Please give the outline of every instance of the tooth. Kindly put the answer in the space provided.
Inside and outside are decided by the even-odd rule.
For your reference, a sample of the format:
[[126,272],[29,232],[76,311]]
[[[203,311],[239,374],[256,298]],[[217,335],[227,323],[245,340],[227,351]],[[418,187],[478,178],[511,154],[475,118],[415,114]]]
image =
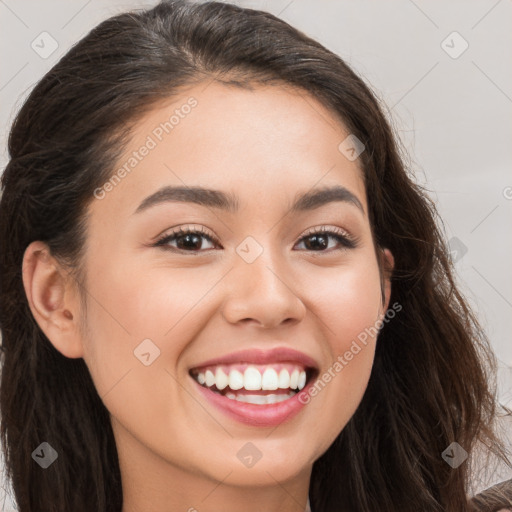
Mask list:
[[255,368],[250,366],[245,370],[244,377],[244,388],[248,390],[261,390],[261,384],[262,378],[260,372]]
[[283,401],[289,398],[295,394],[291,392],[287,394],[281,394],[277,395],[273,394],[267,395],[240,395],[235,398],[238,401],[259,405],[263,405],[275,403]]
[[280,372],[279,375],[279,388],[282,389],[288,389],[290,386],[290,376],[289,371],[283,368]]
[[290,377],[290,388],[292,389],[296,389],[297,387],[299,375],[299,372],[296,368],[292,373]]
[[240,371],[236,370],[231,370],[229,376],[229,387],[233,390],[238,390],[242,388],[244,384],[244,377],[243,375]]
[[294,396],[294,392],[289,392],[288,394],[282,395],[277,395],[277,397],[276,401],[279,402],[286,400],[292,396]]
[[237,395],[233,393],[226,393],[225,397],[234,400],[246,403],[250,403],[258,405],[262,405],[276,403],[281,402],[295,395],[293,391],[288,392],[290,393],[283,394],[257,395]]
[[266,396],[262,395],[240,395],[236,397],[236,400],[247,403],[255,404],[260,405],[264,405],[268,402]]
[[224,389],[228,384],[229,379],[228,378],[228,377],[220,367],[216,369],[215,379],[216,387],[220,390]]
[[205,377],[204,373],[200,373],[202,372],[198,373],[197,378],[198,381],[201,385],[205,383]]
[[205,378],[206,384],[209,388],[215,384],[215,377],[211,370],[207,370],[205,374]]
[[267,401],[268,404],[272,404],[277,402],[277,395],[275,394],[268,394],[270,395],[266,395]]
[[298,389],[301,390],[304,388],[306,381],[306,373],[305,371],[301,371],[299,375],[298,382]]
[[262,378],[261,390],[274,390],[278,389],[278,376],[276,371],[272,368],[267,368],[264,372]]

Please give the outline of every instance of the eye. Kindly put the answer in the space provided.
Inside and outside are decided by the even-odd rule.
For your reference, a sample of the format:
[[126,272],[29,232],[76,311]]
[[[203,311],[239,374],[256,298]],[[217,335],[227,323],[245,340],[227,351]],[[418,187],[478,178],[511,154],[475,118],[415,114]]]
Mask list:
[[[306,247],[306,249],[315,252],[332,252],[325,249],[339,250],[352,249],[358,246],[357,240],[344,231],[337,229],[323,227],[319,229],[315,227],[300,239],[299,243],[303,243]],[[329,242],[330,239],[336,241],[341,247],[332,247]]]
[[[218,245],[218,240],[203,230],[203,228],[198,229],[187,227],[185,228],[181,228],[165,235],[154,244],[155,247],[162,247],[166,249],[177,250],[189,252],[200,252],[203,247],[202,241],[205,239]],[[171,245],[176,241],[176,246]]]

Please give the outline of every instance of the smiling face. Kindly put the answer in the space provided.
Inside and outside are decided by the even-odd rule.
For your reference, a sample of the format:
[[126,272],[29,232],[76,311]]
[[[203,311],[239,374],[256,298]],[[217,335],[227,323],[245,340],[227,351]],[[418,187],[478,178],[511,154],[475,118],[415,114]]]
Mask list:
[[[83,355],[99,393],[110,412],[124,480],[135,481],[142,476],[165,482],[173,492],[199,481],[214,481],[225,478],[224,485],[264,486],[301,478],[306,490],[312,463],[328,448],[356,410],[367,384],[373,363],[375,340],[371,337],[351,359],[344,357],[359,335],[383,317],[389,296],[389,281],[386,285],[386,304],[382,304],[379,267],[371,233],[362,171],[337,148],[349,134],[334,116],[310,95],[280,86],[240,89],[214,83],[197,85],[148,113],[137,125],[132,139],[116,169],[123,169],[98,192],[90,207],[85,257],[87,300],[87,337],[80,339]],[[206,389],[214,375],[225,396],[234,369],[242,375],[249,366],[256,383],[246,375],[245,387],[258,386],[258,375],[264,374],[270,390],[247,392],[243,388],[233,395],[246,395],[291,394],[283,369],[295,374],[295,385],[308,388],[329,371],[331,376],[305,406],[293,397],[274,406],[245,404]],[[257,407],[276,410],[259,415]],[[307,370],[307,383],[301,371]]]

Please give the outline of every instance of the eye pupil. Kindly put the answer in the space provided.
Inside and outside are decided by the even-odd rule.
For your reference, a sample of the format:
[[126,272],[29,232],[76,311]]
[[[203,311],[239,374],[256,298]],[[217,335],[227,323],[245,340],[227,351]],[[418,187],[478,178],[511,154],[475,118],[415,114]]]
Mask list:
[[[191,249],[198,248],[197,245],[201,246],[201,237],[198,236],[194,234],[186,234],[180,236],[176,238],[177,242],[177,247],[180,249]],[[179,242],[181,241],[179,240],[187,240],[184,244]]]
[[[310,236],[305,239],[305,244],[308,250],[314,250],[314,246],[315,247],[325,248],[328,247],[328,240],[327,242],[328,237],[321,235],[320,235],[315,234]],[[312,240],[313,240],[313,244],[312,244],[308,242]],[[318,244],[320,245],[315,245]]]

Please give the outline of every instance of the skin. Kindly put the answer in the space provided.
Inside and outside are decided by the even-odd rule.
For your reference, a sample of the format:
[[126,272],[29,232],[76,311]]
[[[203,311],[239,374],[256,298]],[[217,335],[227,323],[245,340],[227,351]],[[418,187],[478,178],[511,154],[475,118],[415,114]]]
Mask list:
[[[372,367],[376,340],[370,337],[367,345],[293,418],[276,427],[247,426],[223,414],[200,395],[187,370],[204,361],[245,348],[290,347],[305,353],[317,361],[321,374],[345,353],[359,334],[383,318],[389,302],[393,257],[388,250],[376,251],[371,236],[365,190],[358,160],[349,161],[337,148],[349,133],[334,115],[311,96],[284,86],[256,86],[252,90],[202,83],[155,107],[138,122],[120,165],[147,140],[149,134],[192,96],[199,103],[103,199],[94,199],[89,207],[88,236],[85,250],[87,315],[80,309],[78,286],[39,241],[26,248],[23,269],[24,284],[34,318],[58,351],[71,358],[83,357],[111,417],[122,474],[125,512],[154,511],[301,511],[305,508],[313,462],[325,452],[354,413],[364,394]],[[167,202],[133,214],[143,199],[165,185],[185,185],[219,189],[237,195],[241,210],[236,214],[190,203]],[[336,201],[307,212],[290,214],[288,206],[298,194],[320,186],[344,185],[361,201],[364,213],[351,203]],[[220,244],[201,237],[197,250],[179,253],[152,246],[159,236],[185,226],[204,230]],[[330,236],[328,248],[308,249],[303,238],[307,230],[324,227],[337,228],[358,239],[357,248],[346,249]],[[148,337],[160,349],[160,356],[146,367],[134,355],[135,348]],[[235,250],[248,235],[261,245],[263,253],[249,265]],[[237,458],[237,453],[249,440],[261,453],[261,459],[249,469]],[[384,276],[385,304],[382,300],[378,257],[387,270]]]

